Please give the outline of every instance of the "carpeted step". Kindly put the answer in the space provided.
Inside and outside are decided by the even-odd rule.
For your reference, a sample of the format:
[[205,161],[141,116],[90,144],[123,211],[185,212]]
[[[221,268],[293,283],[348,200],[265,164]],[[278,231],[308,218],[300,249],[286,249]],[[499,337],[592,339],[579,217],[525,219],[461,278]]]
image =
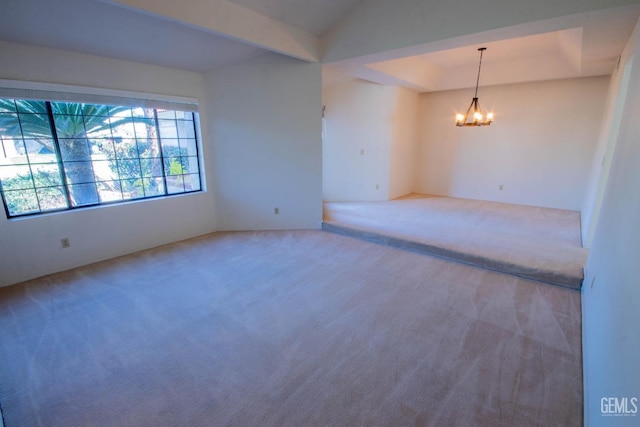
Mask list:
[[521,265],[511,262],[479,255],[422,241],[385,234],[369,229],[347,226],[328,221],[324,221],[322,225],[323,230],[372,242],[379,243],[394,247],[426,254],[474,266],[546,283],[578,290],[581,288],[584,276],[582,271],[575,270],[572,274],[552,268],[543,268]]

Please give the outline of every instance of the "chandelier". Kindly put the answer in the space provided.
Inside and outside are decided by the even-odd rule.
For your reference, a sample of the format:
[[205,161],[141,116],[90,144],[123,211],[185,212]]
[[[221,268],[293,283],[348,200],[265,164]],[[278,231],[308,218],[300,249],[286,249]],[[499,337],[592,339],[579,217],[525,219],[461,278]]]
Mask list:
[[480,58],[477,78],[475,90],[475,94],[469,106],[465,115],[459,114],[456,115],[456,126],[462,127],[463,126],[481,126],[490,125],[492,122],[494,117],[492,112],[487,113],[485,117],[479,105],[477,94],[483,53],[487,48],[482,47],[477,50],[480,51]]

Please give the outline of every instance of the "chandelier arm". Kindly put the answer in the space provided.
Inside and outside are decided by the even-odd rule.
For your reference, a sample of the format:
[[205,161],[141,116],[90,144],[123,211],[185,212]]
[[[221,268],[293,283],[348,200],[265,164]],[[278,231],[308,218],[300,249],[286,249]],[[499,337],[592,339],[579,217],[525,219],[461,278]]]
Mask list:
[[478,97],[474,98],[475,109],[474,112],[477,111],[481,113],[482,113],[482,108],[480,107]]
[[464,122],[462,123],[467,123],[469,115],[469,113],[474,105],[476,98],[474,98],[471,102],[464,117]]

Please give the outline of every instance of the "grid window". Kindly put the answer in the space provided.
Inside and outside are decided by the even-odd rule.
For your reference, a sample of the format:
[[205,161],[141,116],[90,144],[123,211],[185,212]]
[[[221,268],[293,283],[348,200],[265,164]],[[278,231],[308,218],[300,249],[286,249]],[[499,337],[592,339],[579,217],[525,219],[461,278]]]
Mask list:
[[79,103],[38,101],[0,98],[0,189],[7,216],[12,217],[139,199],[158,197],[201,190],[200,170],[194,119],[194,113],[159,109]]

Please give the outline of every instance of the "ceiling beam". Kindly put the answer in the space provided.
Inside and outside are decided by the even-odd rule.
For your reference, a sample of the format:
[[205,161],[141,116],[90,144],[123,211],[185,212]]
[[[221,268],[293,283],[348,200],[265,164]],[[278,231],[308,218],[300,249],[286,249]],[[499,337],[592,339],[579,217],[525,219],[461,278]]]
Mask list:
[[[640,0],[499,0],[476,0],[471,4],[466,0],[428,1],[421,0],[368,0],[357,3],[354,9],[328,33],[322,37],[325,48],[323,62],[328,63],[406,49],[414,46],[425,45],[523,25],[533,26],[545,22],[561,22],[566,25],[571,16],[587,17],[608,10],[627,7],[631,10],[640,4]],[[564,28],[555,28],[555,30],[577,27],[579,25],[569,25]]]
[[181,2],[173,0],[99,0],[107,3],[159,17],[184,25],[231,39],[239,41],[308,62],[319,62],[321,53],[321,43],[318,37],[305,31],[270,18],[225,0],[194,0],[187,2]]

